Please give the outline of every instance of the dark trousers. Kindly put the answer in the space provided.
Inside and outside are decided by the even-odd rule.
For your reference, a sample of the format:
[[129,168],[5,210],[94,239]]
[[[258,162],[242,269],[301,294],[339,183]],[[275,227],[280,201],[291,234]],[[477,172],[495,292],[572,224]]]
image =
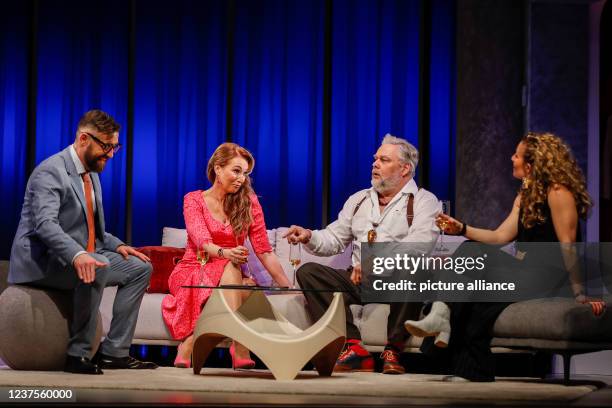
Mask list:
[[[333,268],[315,263],[306,263],[297,270],[297,280],[301,288],[324,289],[336,289],[344,290],[344,303],[345,307],[348,339],[361,339],[361,335],[354,323],[352,313],[349,306],[353,304],[362,305],[360,290],[350,279],[350,271]],[[395,302],[390,304],[390,312],[387,325],[387,335],[388,343],[396,343],[405,342],[409,336],[403,324],[406,320],[418,320],[422,306],[422,302]],[[333,292],[304,292],[307,302],[307,309],[312,321],[318,321],[326,311],[331,303],[333,296]]]
[[462,303],[447,303],[451,310],[451,336],[448,348],[444,349],[439,348],[434,345],[434,337],[425,338],[420,349],[423,353],[440,358],[447,359],[453,369],[453,374],[474,381],[494,381],[495,371],[494,357],[490,349],[493,327],[497,318],[510,303],[492,302],[478,302],[470,303],[464,302]]

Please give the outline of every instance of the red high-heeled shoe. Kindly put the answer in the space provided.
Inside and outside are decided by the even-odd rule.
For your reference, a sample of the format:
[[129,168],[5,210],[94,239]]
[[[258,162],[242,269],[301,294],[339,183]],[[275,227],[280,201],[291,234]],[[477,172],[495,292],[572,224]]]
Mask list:
[[180,343],[177,348],[177,353],[176,357],[174,361],[174,367],[181,368],[190,368],[191,366],[191,355],[189,358],[185,358],[181,357],[181,347],[184,343]]
[[232,366],[234,370],[239,369],[250,369],[254,368],[256,364],[255,361],[249,358],[245,359],[237,359],[235,356],[235,347],[233,341],[229,349],[230,355],[232,359]]

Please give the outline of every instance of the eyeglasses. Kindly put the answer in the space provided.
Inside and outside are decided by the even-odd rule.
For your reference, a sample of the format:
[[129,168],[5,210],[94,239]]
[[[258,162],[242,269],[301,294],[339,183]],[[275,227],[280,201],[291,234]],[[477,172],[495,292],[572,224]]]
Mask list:
[[114,144],[106,143],[102,141],[95,136],[87,132],[82,132],[86,135],[92,138],[101,148],[105,154],[107,154],[112,150],[114,155],[121,148],[121,144],[120,143]]

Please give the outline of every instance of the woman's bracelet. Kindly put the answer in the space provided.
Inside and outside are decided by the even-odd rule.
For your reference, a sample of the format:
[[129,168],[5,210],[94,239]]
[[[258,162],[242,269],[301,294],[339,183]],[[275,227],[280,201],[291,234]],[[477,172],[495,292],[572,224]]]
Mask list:
[[217,252],[218,257],[220,258],[224,258],[223,250],[224,249],[220,247]]
[[467,230],[467,225],[468,227],[467,223],[463,222],[462,225],[462,227],[459,233],[460,236],[464,236],[465,235]]

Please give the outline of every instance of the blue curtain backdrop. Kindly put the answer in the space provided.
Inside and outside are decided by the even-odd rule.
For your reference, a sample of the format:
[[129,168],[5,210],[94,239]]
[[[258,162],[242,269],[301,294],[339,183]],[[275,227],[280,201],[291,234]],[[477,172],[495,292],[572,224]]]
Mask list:
[[155,245],[161,243],[161,231],[164,226],[184,227],[182,210],[183,196],[190,191],[208,187],[205,170],[208,159],[216,147],[225,140],[226,108],[226,1],[198,1],[142,1],[136,3],[136,44],[134,141],[133,208],[133,240],[135,245]]
[[451,206],[454,198],[455,140],[455,40],[455,4],[454,0],[431,0],[431,22],[430,35],[431,41],[429,81],[429,136],[428,187],[440,200],[451,200]]
[[333,2],[332,112],[331,153],[331,210],[330,215],[333,220],[349,196],[359,190],[370,186],[372,158],[384,135],[388,133],[405,138],[418,146],[419,54],[420,0],[401,0],[395,1],[343,0]]
[[[106,1],[47,0],[38,2],[36,104],[36,164],[73,142],[76,123],[84,111],[96,107],[109,111],[124,127],[120,141],[126,142],[128,87],[134,85],[133,143],[117,154],[102,175],[108,229],[122,238],[125,226],[126,178],[132,178],[133,219],[131,226],[134,245],[159,244],[163,226],[183,227],[182,200],[185,192],[208,187],[204,169],[213,150],[228,137],[250,149],[257,160],[253,179],[270,228],[295,223],[315,228],[328,221],[322,219],[324,173],[324,114],[331,115],[330,216],[332,222],[348,195],[369,185],[372,156],[386,132],[405,137],[418,147],[419,140],[426,143],[428,175],[423,184],[441,198],[452,198],[454,194],[454,6],[453,0],[332,0],[331,16],[326,16],[328,0],[300,2],[285,0],[175,0],[135,0],[135,40],[134,84],[128,84],[129,1],[116,0]],[[0,153],[2,158],[0,190],[10,200],[1,200],[2,257],[7,258],[23,198],[26,177],[26,130],[28,95],[28,33],[31,23],[27,3],[13,2],[4,6],[0,21]],[[324,113],[324,72],[331,67],[331,109]],[[428,70],[428,84],[422,84],[429,105],[419,106],[419,67]],[[126,174],[126,152],[134,154],[134,173]],[[429,132],[419,139],[419,124],[428,121]],[[427,61],[419,61],[422,44],[427,44]],[[331,36],[326,37],[324,19],[331,18]],[[327,40],[332,49],[330,60],[323,55]],[[422,21],[422,6],[426,5],[431,16]],[[419,36],[423,29],[430,37],[430,45]]]
[[253,174],[254,186],[264,209],[267,225],[273,227],[300,224],[312,228],[321,226],[322,141],[324,21],[324,1],[290,2],[282,0],[238,0],[236,5],[235,60],[232,102],[232,139],[250,150],[257,161]]
[[[125,40],[128,27],[128,10],[122,0],[103,0],[85,2],[73,0],[47,0],[39,2],[38,46],[37,59],[38,67],[36,121],[36,164],[65,148],[75,140],[77,122],[84,112],[94,108],[99,108],[108,112],[125,128],[127,117],[127,64],[128,48]],[[123,149],[110,161],[101,175],[107,231],[121,237],[125,235],[125,199],[126,157]],[[120,142],[125,143],[125,139],[120,132]]]
[[0,259],[8,259],[13,238],[19,219],[26,181],[27,100],[28,54],[27,42],[29,22],[27,3],[23,2],[11,2],[3,6],[3,11],[0,15],[0,25],[2,32],[0,39],[0,198],[0,223],[1,227],[0,240]]

